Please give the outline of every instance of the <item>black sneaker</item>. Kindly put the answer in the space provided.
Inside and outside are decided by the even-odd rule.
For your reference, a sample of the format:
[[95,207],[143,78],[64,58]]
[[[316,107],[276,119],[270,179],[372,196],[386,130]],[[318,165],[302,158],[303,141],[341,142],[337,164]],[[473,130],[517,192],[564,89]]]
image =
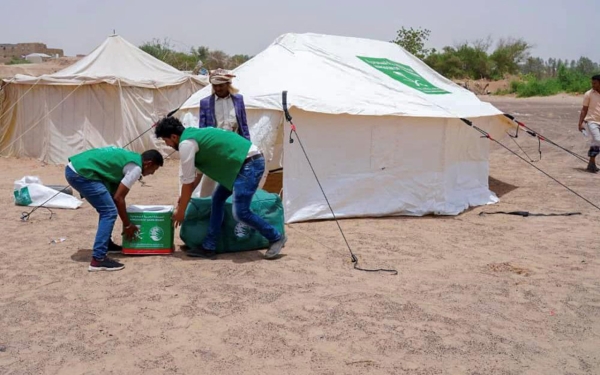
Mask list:
[[108,271],[116,271],[121,270],[126,266],[112,259],[106,257],[102,260],[98,260],[93,257],[88,269],[89,272]]
[[118,245],[111,240],[110,238],[108,248],[108,253],[122,253],[122,246]]
[[201,247],[199,248],[192,248],[188,249],[187,254],[190,257],[198,257],[206,259],[212,259],[216,257],[216,251],[214,250],[209,250]]

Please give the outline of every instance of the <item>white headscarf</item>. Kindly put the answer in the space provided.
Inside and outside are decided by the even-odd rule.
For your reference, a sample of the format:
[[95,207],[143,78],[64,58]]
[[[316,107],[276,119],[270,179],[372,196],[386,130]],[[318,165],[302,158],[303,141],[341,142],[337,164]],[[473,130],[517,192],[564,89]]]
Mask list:
[[209,77],[209,82],[214,85],[229,83],[231,83],[233,78],[237,77],[230,72],[232,71],[221,69],[217,69],[212,71],[211,70]]

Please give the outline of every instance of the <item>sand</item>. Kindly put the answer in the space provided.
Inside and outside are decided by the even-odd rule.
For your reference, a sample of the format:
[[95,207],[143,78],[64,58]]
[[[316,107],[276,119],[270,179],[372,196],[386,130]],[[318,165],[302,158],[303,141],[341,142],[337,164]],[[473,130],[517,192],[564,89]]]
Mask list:
[[[40,176],[45,184],[64,184],[63,168],[28,160],[0,159],[0,195],[2,238],[0,253],[0,374],[483,374],[600,374],[600,266],[596,233],[600,212],[505,151],[496,146],[491,156],[491,187],[502,199],[496,206],[477,207],[455,217],[399,218],[344,220],[341,224],[363,267],[397,268],[398,276],[354,271],[347,251],[333,221],[288,225],[289,241],[280,260],[266,261],[260,251],[227,255],[211,261],[188,258],[178,249],[173,256],[119,257],[127,266],[123,271],[112,273],[87,273],[97,216],[88,204],[77,210],[56,210],[52,221],[44,210],[38,210],[26,224],[18,221],[23,208],[14,206],[11,195],[13,181],[27,174]],[[520,114],[520,118],[549,138],[581,154],[586,154],[585,140],[576,130],[580,98],[565,96],[528,100],[486,97],[502,109]],[[543,144],[543,159],[536,164],[592,201],[600,203],[599,176],[583,172],[585,164],[559,150]],[[127,203],[173,204],[177,198],[177,162],[171,161],[142,187],[134,187]],[[580,216],[554,217],[479,216],[481,211],[520,210],[543,213],[582,212]],[[518,141],[529,155],[537,159],[537,142],[522,133]],[[50,239],[66,237],[65,243],[49,244]],[[517,151],[510,138],[502,141]]]
[[42,63],[33,63],[9,65],[0,64],[0,78],[10,79],[17,74],[20,74],[34,76],[39,76],[45,74],[51,74],[61,70],[73,64],[81,59],[80,57],[63,57],[56,59],[52,59]]

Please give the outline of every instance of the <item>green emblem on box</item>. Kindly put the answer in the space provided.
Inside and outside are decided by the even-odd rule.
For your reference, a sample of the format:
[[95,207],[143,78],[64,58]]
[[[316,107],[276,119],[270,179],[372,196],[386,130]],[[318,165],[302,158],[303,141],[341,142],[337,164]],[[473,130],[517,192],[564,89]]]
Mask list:
[[173,206],[148,206],[134,205],[127,208],[128,217],[132,224],[137,226],[139,230],[137,236],[133,241],[129,241],[123,235],[123,248],[126,249],[160,250],[173,248],[174,240],[174,230],[172,222]]

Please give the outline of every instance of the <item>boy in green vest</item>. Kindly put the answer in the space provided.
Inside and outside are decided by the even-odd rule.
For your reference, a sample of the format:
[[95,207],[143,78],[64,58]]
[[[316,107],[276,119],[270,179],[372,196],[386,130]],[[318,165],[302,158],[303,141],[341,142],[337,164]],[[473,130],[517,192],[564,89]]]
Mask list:
[[[157,138],[162,138],[167,145],[179,151],[180,155],[182,188],[178,206],[173,216],[176,227],[183,222],[188,203],[203,174],[219,183],[212,196],[211,216],[208,232],[200,249],[190,249],[187,255],[208,258],[216,256],[216,247],[224,216],[224,208],[227,198],[233,194],[233,214],[235,219],[255,229],[269,241],[270,245],[265,257],[270,260],[279,254],[287,239],[275,228],[250,210],[250,204],[265,170],[265,160],[259,149],[248,140],[236,133],[213,127],[201,128],[185,128],[176,117],[168,117],[160,120],[156,125],[155,134]],[[196,170],[201,172],[196,175]]]
[[105,256],[109,250],[117,250],[117,246],[112,242],[111,237],[115,222],[118,214],[123,223],[124,233],[128,238],[133,238],[139,229],[130,222],[127,215],[125,198],[134,183],[143,176],[152,175],[164,162],[162,155],[157,150],[149,150],[141,154],[115,147],[105,147],[86,151],[71,157],[65,169],[65,175],[67,182],[83,196],[96,210],[100,217],[93,249],[92,259],[87,271],[115,271],[123,269],[124,265]]

